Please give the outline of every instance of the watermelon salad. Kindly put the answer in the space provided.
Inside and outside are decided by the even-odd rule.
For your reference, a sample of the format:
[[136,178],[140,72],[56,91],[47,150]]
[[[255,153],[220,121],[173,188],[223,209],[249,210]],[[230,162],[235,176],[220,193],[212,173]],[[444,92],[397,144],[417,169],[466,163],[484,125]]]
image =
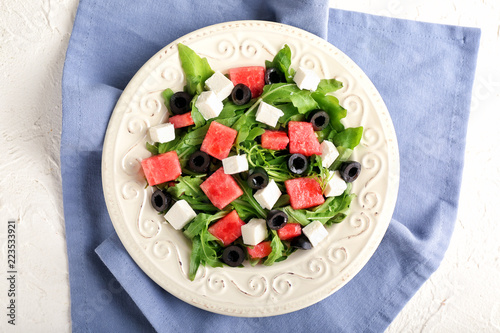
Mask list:
[[215,267],[227,266],[242,266],[246,259],[253,265],[271,265],[285,259],[297,250],[308,250],[320,244],[328,234],[328,227],[345,219],[355,194],[351,193],[352,184],[361,172],[361,163],[349,160],[354,148],[360,143],[363,127],[346,128],[340,120],[346,116],[346,111],[332,93],[342,87],[342,83],[334,79],[322,79],[311,69],[291,67],[292,57],[290,48],[286,45],[272,59],[261,66],[228,68],[224,73],[212,70],[206,58],[202,58],[187,46],[178,43],[179,57],[187,81],[183,91],[163,90],[162,95],[169,113],[167,122],[148,128],[150,140],[145,146],[153,155],[140,163],[149,187],[153,187],[151,204],[173,227],[191,240],[192,246],[190,257],[189,278],[193,280],[200,265]]

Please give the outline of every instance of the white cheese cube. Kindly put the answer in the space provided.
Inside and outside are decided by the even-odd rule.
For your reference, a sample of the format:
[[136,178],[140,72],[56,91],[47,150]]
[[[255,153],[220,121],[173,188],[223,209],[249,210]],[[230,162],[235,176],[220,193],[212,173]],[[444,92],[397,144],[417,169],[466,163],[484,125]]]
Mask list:
[[327,184],[324,191],[324,195],[327,197],[331,197],[338,196],[342,194],[343,194],[347,187],[347,186],[346,182],[342,179],[338,171],[334,175]]
[[267,103],[263,102],[261,102],[256,113],[256,120],[272,127],[275,127],[280,117],[284,115],[284,113],[279,109]]
[[217,117],[221,112],[223,108],[223,104],[221,100],[219,100],[216,94],[212,91],[205,91],[200,94],[195,103],[196,108],[197,108],[204,118],[206,120]]
[[228,157],[222,160],[223,169],[225,174],[229,174],[229,175],[238,173],[249,170],[248,163],[248,162],[245,154],[241,155],[237,155]]
[[216,95],[219,100],[222,101],[228,97],[231,93],[234,87],[234,85],[231,80],[230,80],[224,75],[221,72],[217,71],[210,78],[205,81],[205,84],[209,90],[213,91]]
[[183,228],[187,223],[194,219],[197,215],[195,212],[185,200],[180,200],[175,203],[168,211],[165,216],[165,219],[175,228],[173,229],[179,230]]
[[282,194],[274,180],[271,180],[266,187],[257,191],[254,195],[254,197],[261,206],[263,208],[271,210]]
[[173,124],[171,123],[163,123],[150,128],[149,131],[149,135],[152,141],[162,143],[171,141],[176,138],[175,137],[175,129]]
[[261,219],[253,218],[246,224],[241,227],[243,243],[247,245],[256,245],[263,241],[267,236],[267,225],[265,220]]
[[317,246],[324,238],[328,236],[328,232],[321,222],[316,220],[312,222],[306,226],[302,229],[303,234],[308,238],[313,247]]
[[327,140],[324,140],[321,144],[321,152],[322,166],[325,168],[329,168],[339,155],[339,153],[337,149],[333,143]]
[[319,76],[312,70],[301,67],[300,66],[293,78],[294,81],[300,89],[310,90],[312,91],[316,90],[320,80]]

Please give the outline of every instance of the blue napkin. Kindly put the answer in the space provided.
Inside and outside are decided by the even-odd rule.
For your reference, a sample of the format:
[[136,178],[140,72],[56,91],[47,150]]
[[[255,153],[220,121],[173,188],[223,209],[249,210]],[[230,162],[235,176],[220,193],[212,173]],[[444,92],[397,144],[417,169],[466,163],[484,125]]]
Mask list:
[[[102,2],[81,0],[66,57],[63,80],[63,128],[61,148],[61,163],[70,279],[73,332],[162,332],[307,331],[383,331],[415,292],[438,266],[448,245],[456,217],[472,85],[480,33],[478,29],[421,23],[329,9],[327,0],[243,0],[149,1],[123,3],[117,0]],[[332,296],[308,308],[289,314],[265,318],[239,318],[214,314],[186,304],[160,288],[145,275],[128,255],[113,230],[104,202],[100,173],[102,146],[107,124],[113,108],[123,89],[141,65],[164,46],[182,35],[207,25],[241,19],[258,19],[282,22],[307,30],[329,41],[353,59],[371,78],[387,104],[398,136],[401,162],[400,191],[393,218],[383,241],[370,261],[354,279]]]

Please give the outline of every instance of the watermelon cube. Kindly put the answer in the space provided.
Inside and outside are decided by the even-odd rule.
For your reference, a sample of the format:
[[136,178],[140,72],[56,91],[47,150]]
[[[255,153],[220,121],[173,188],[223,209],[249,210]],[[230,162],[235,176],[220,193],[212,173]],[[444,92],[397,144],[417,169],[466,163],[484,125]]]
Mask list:
[[206,135],[202,143],[200,150],[220,160],[227,158],[238,133],[237,131],[231,128],[221,124],[215,121],[213,121],[210,125]]
[[298,223],[287,223],[284,227],[278,230],[277,231],[278,237],[282,240],[289,240],[296,237],[301,235],[302,231],[302,226]]
[[271,242],[269,241],[264,241],[252,247],[247,247],[247,250],[249,255],[251,259],[258,259],[263,258],[269,255],[272,251]]
[[263,148],[268,149],[277,150],[281,150],[286,149],[289,142],[289,139],[286,132],[282,131],[265,130],[261,137],[261,144]]
[[145,159],[141,161],[141,165],[149,185],[151,186],[163,183],[174,180],[182,174],[180,163],[176,151],[171,151],[166,153],[153,156]]
[[232,243],[242,235],[241,226],[245,225],[244,221],[240,219],[235,209],[228,214],[208,228],[208,231],[222,242],[224,246],[226,246]]
[[290,121],[288,124],[289,147],[289,151],[291,154],[298,153],[302,154],[306,156],[317,155],[321,155],[322,150],[319,142],[316,136],[311,123],[307,122]]
[[322,192],[321,186],[317,180],[312,178],[296,178],[285,181],[285,185],[287,192],[290,197],[290,203],[293,209],[303,209],[313,207],[321,204],[325,202]]
[[200,186],[202,190],[207,196],[213,205],[221,210],[234,200],[239,197],[243,194],[243,192],[232,176],[224,173],[223,167],[221,167],[204,181]]
[[260,66],[249,66],[247,67],[233,68],[229,70],[229,77],[235,86],[240,83],[246,85],[250,90],[252,94],[252,98],[255,98],[261,95],[265,84],[264,76],[265,74],[265,68]]
[[186,113],[169,117],[168,121],[174,125],[174,128],[180,128],[190,126],[195,124],[190,112]]

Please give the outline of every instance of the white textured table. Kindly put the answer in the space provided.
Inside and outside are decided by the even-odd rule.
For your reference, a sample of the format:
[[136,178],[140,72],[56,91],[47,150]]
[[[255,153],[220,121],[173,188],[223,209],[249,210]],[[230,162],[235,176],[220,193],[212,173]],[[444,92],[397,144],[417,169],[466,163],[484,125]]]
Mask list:
[[[0,4],[0,100],[0,155],[2,159],[0,166],[0,243],[2,256],[0,266],[0,305],[5,310],[10,284],[5,275],[7,270],[7,222],[10,217],[16,220],[17,251],[16,326],[9,325],[3,309],[0,321],[0,332],[70,332],[70,301],[61,187],[59,152],[61,128],[61,79],[65,53],[78,0],[3,0]],[[500,222],[500,206],[498,202],[500,183],[500,135],[498,129],[500,122],[500,0],[443,0],[437,5],[435,0],[417,0],[409,4],[396,0],[331,0],[332,7],[394,17],[439,23],[481,27],[482,37],[473,96],[466,151],[466,161],[458,220],[449,249],[441,266],[416,294],[391,325],[387,332],[480,332],[500,332]]]

